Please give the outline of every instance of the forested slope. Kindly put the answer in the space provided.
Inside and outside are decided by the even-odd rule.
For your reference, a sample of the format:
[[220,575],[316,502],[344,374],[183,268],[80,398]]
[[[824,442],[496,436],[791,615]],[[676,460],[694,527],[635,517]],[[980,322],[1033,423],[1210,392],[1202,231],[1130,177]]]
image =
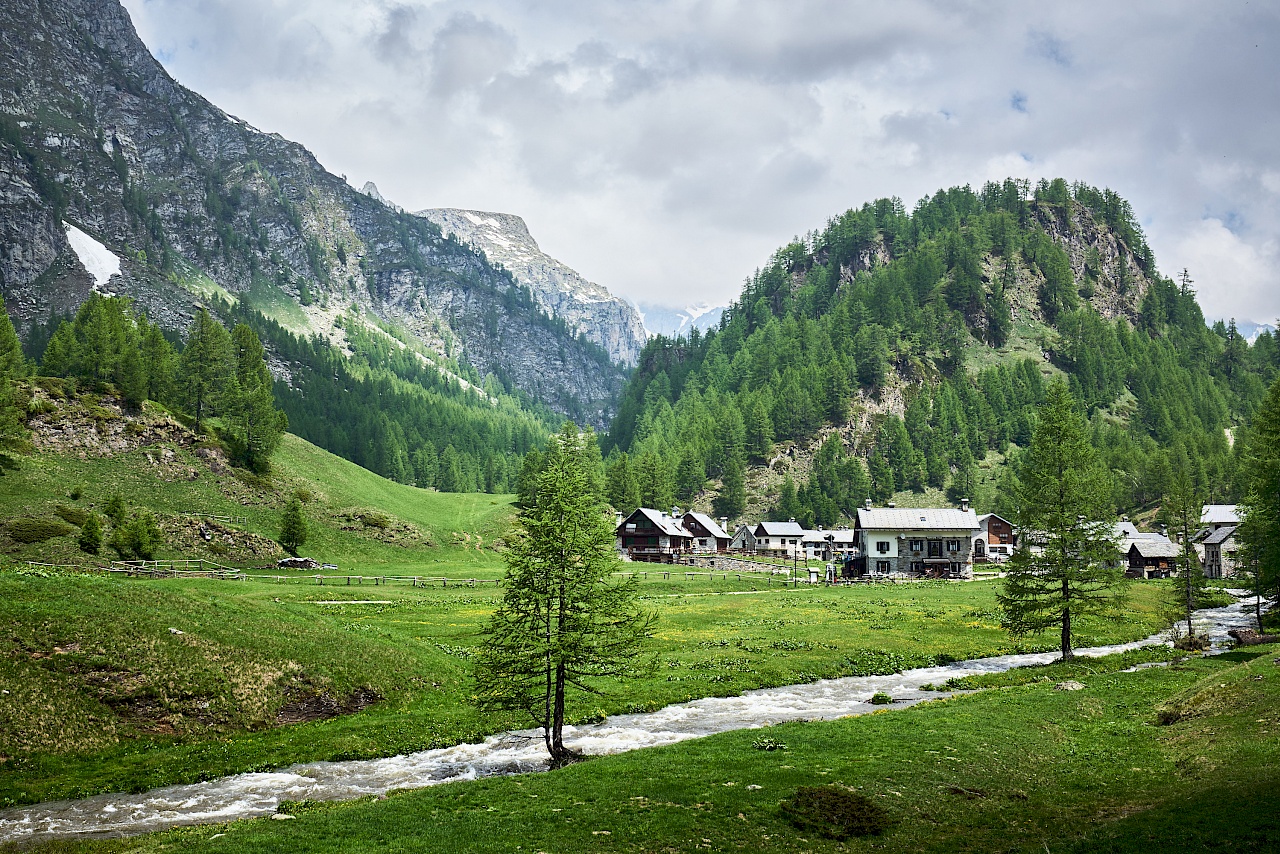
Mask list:
[[835,525],[868,496],[882,501],[897,492],[945,489],[952,500],[972,496],[980,508],[999,506],[1002,463],[1026,443],[1047,378],[1064,375],[1091,422],[1094,440],[1116,475],[1115,502],[1123,510],[1137,510],[1159,499],[1174,468],[1187,467],[1217,501],[1236,495],[1232,444],[1280,366],[1276,340],[1265,333],[1250,346],[1231,325],[1207,327],[1188,274],[1177,283],[1161,275],[1129,204],[1112,192],[1058,179],[1031,185],[1011,179],[974,191],[964,186],[926,196],[908,213],[899,199],[881,199],[834,218],[822,229],[784,246],[751,278],[714,333],[651,341],[643,355],[607,437],[611,498],[617,508],[688,501],[734,518],[746,508],[812,524]]

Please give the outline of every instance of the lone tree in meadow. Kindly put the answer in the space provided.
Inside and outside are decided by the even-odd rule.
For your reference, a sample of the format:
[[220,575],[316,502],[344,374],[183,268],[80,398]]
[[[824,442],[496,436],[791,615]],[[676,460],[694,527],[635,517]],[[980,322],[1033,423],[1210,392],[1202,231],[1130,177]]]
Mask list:
[[476,703],[483,710],[508,710],[527,715],[543,732],[553,768],[574,761],[577,755],[563,744],[566,696],[569,689],[598,694],[595,678],[627,675],[640,653],[654,618],[636,605],[636,581],[614,581],[610,576],[619,566],[611,520],[606,517],[597,471],[599,456],[593,435],[567,423],[545,451],[517,523],[517,532],[506,555],[507,571],[502,602],[483,630],[484,640],[475,665]]
[[280,545],[292,556],[297,557],[299,548],[306,543],[308,532],[308,527],[300,498],[296,494],[291,497],[282,514],[279,541]]
[[1038,634],[1053,628],[1060,629],[1062,660],[1071,660],[1076,619],[1088,614],[1117,615],[1124,598],[1123,579],[1114,538],[1115,522],[1110,473],[1101,465],[1084,423],[1064,382],[1049,385],[1028,450],[1022,457],[1013,481],[1014,519],[1021,533],[1021,544],[1009,562],[1003,588],[998,595],[1009,628],[1015,635]]
[[1202,644],[1196,637],[1192,616],[1195,610],[1204,606],[1207,595],[1205,580],[1199,557],[1195,551],[1192,539],[1199,526],[1204,496],[1195,486],[1185,468],[1181,468],[1174,476],[1170,491],[1166,494],[1162,508],[1171,530],[1180,541],[1182,550],[1177,560],[1169,602],[1170,612],[1176,623],[1185,625],[1187,647],[1192,649],[1201,648]]

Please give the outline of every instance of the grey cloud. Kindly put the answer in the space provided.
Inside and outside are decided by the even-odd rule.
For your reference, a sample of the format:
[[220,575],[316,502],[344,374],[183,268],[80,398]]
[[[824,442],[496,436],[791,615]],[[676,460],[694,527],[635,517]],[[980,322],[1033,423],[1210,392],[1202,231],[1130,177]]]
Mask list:
[[437,95],[452,96],[474,89],[490,81],[511,63],[516,41],[508,31],[488,20],[482,19],[468,13],[458,13],[453,16],[436,32],[429,51],[431,59],[431,88]]

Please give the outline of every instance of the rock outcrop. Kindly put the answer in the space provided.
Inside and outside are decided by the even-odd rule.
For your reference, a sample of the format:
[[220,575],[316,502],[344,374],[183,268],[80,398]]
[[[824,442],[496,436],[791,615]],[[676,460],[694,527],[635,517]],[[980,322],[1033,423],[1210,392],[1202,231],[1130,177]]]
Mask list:
[[337,310],[356,304],[362,315],[417,333],[423,347],[464,362],[559,411],[601,426],[622,385],[624,370],[579,338],[577,327],[553,322],[517,278],[424,219],[414,217],[328,173],[302,145],[257,130],[176,83],[150,55],[118,0],[46,0],[0,4],[0,288],[22,336],[32,324],[74,310],[95,285],[68,242],[64,223],[73,224],[121,259],[121,272],[101,289],[132,297],[160,325],[182,330],[197,304],[242,301],[297,334],[340,337],[330,326]]
[[645,326],[635,308],[600,285],[589,281],[568,266],[542,252],[522,218],[511,214],[441,208],[418,211],[416,215],[435,223],[446,234],[451,234],[482,251],[486,257],[512,273],[517,282],[529,288],[537,304],[550,315],[563,319],[575,333],[580,332],[607,351],[614,361],[635,365],[646,340]]

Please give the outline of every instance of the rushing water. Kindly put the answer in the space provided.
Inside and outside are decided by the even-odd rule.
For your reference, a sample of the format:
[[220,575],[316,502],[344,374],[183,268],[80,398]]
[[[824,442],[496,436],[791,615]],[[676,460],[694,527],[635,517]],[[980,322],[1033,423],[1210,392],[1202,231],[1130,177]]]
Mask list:
[[[72,801],[52,802],[0,812],[0,842],[33,842],[54,839],[129,835],[174,827],[274,814],[282,800],[340,800],[487,776],[544,770],[547,762],[539,730],[492,736],[483,742],[372,760],[304,763],[277,772],[241,774],[199,784],[171,786],[136,795],[108,794]],[[921,690],[921,685],[942,683],[951,678],[994,672],[1056,660],[1056,652],[999,656],[907,671],[893,675],[853,677],[747,692],[739,697],[703,699],[667,707],[651,713],[613,716],[599,723],[565,729],[565,744],[586,754],[601,755],[666,744],[732,730],[763,727],[787,721],[832,719],[875,711],[869,700],[876,692],[889,693],[898,707],[945,695]],[[1206,634],[1217,649],[1227,645],[1229,629],[1253,627],[1253,598],[1224,607],[1195,613],[1196,632]],[[1076,650],[1078,655],[1095,657],[1168,642],[1166,633],[1132,643]]]

